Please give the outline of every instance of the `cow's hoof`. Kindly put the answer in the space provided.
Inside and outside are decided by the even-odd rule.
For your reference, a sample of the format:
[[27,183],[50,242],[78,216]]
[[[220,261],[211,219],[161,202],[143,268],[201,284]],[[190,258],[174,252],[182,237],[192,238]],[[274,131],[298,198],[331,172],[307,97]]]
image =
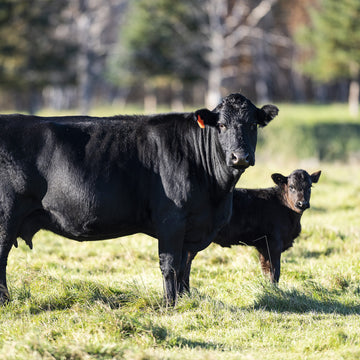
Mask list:
[[10,296],[8,291],[6,287],[2,285],[0,285],[0,305],[2,305],[8,303],[10,300]]

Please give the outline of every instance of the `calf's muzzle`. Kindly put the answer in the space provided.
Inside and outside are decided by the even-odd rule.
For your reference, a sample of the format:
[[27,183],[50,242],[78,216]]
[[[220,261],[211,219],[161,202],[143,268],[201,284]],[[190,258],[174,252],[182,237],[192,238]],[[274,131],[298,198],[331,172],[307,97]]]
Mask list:
[[297,208],[303,211],[309,208],[310,206],[309,202],[307,201],[297,201],[295,205]]

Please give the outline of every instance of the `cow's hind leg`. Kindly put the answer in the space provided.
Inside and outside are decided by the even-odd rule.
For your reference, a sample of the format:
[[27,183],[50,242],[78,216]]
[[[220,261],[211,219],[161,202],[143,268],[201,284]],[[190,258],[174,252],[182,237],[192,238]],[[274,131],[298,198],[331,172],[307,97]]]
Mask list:
[[[15,195],[10,192],[5,190],[4,193],[7,193],[8,198],[3,199],[0,203],[0,303],[3,303],[9,300],[9,293],[7,287],[6,271],[9,253],[13,245],[17,246],[17,237],[22,237],[31,248],[31,237],[29,231],[23,234],[21,230],[25,222],[24,214],[31,213],[31,209],[34,200],[25,198],[19,199],[21,198],[16,199]],[[21,206],[16,206],[16,204],[21,204]]]
[[13,244],[13,240],[11,240],[8,238],[3,236],[0,240],[0,304],[4,304],[6,302],[10,300],[8,289],[7,290],[6,270],[8,258],[9,253]]
[[13,207],[13,201],[14,197],[11,191],[7,188],[1,188],[0,192],[3,195],[0,201],[0,304],[3,304],[9,300],[9,294],[7,286],[6,271],[9,253],[14,243],[17,247],[16,238],[16,231],[12,231],[14,224],[14,220],[11,215]]

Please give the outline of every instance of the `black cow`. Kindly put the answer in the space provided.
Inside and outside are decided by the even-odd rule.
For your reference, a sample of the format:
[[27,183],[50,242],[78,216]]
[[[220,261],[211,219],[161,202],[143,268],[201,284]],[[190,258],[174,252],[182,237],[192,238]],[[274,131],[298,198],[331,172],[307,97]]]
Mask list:
[[[281,253],[291,247],[295,239],[301,233],[301,218],[304,211],[310,207],[311,183],[317,183],[320,176],[321,170],[310,175],[304,170],[295,170],[287,177],[277,173],[271,176],[277,186],[264,189],[234,189],[233,212],[230,222],[217,235],[214,242],[224,247],[230,247],[234,245],[243,245],[254,246],[258,252],[263,274],[270,277],[271,282],[278,283],[280,275],[280,263]],[[189,276],[192,260],[196,254],[189,252],[185,273],[182,286],[189,290]]]
[[148,116],[119,116],[107,118],[79,117],[40,117],[20,115],[1,115],[0,121],[0,297],[3,302],[9,297],[6,285],[6,269],[8,254],[13,245],[17,246],[17,237],[22,238],[31,248],[33,235],[40,229],[46,229],[71,239],[82,241],[108,239],[141,232],[158,238],[160,267],[163,275],[167,303],[175,303],[178,290],[178,284],[184,272],[188,251],[201,251],[209,245],[220,228],[228,222],[231,214],[233,189],[241,174],[248,166],[254,165],[257,136],[257,126],[266,126],[279,112],[274,105],[266,105],[260,109],[240,94],[230,94],[212,111],[201,109],[193,113],[163,114]]

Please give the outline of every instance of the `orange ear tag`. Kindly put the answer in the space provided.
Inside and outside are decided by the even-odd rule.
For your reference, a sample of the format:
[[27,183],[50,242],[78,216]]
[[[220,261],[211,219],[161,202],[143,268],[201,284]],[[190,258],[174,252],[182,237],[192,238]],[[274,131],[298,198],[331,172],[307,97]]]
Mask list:
[[197,120],[197,121],[200,128],[204,129],[205,127],[205,125],[203,119],[202,120],[199,114]]

